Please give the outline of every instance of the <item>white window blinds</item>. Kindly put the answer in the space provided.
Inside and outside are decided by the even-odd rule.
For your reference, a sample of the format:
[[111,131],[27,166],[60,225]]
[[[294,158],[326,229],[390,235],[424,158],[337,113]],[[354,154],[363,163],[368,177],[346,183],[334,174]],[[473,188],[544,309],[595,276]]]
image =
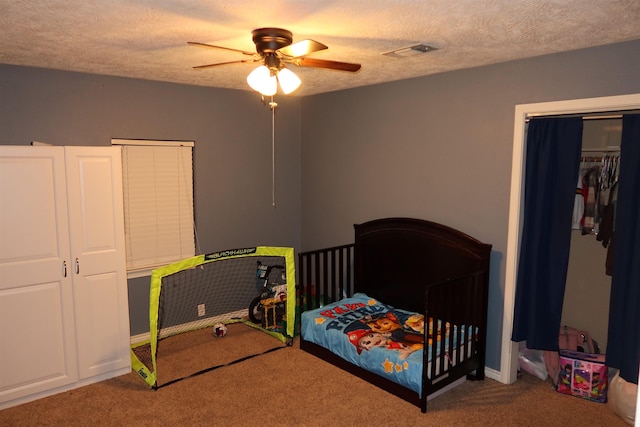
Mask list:
[[123,177],[127,271],[131,273],[149,270],[195,255],[194,232],[193,196],[192,142],[145,141],[131,140],[112,140],[112,144],[122,145]]

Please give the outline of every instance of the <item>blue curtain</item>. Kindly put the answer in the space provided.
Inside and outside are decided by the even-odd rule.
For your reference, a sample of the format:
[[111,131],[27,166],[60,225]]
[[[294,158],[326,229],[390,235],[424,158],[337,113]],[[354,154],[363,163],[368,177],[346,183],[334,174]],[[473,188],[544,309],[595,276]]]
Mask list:
[[512,341],[526,341],[529,348],[545,350],[557,350],[570,246],[572,218],[576,184],[578,179],[583,127],[581,117],[564,118],[539,118],[530,120],[527,136],[523,226],[517,276]]
[[606,356],[607,365],[620,369],[620,376],[629,382],[638,383],[638,371],[640,356],[640,115],[623,115],[623,122],[618,183],[618,193],[615,216],[613,268]]

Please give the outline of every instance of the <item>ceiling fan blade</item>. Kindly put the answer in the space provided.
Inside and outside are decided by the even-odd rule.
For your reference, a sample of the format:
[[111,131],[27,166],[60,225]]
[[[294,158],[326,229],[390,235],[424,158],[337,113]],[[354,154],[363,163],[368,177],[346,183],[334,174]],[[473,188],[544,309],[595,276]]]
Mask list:
[[350,63],[328,60],[318,59],[303,57],[301,58],[294,58],[291,62],[295,65],[303,67],[309,67],[324,68],[345,71],[352,72],[356,72],[361,69],[361,64]]
[[220,49],[232,51],[241,53],[245,55],[252,55],[250,56],[256,55],[256,52],[250,52],[232,48],[204,43],[196,42],[186,42],[190,45],[193,46],[204,47]]
[[239,63],[256,62],[256,60],[235,60],[237,61],[232,61],[216,63],[197,66],[192,67],[195,69],[200,69],[209,68],[217,66],[232,64]]
[[290,57],[299,57],[304,56],[317,51],[328,49],[328,46],[314,40],[306,39],[278,49],[278,52],[285,56]]

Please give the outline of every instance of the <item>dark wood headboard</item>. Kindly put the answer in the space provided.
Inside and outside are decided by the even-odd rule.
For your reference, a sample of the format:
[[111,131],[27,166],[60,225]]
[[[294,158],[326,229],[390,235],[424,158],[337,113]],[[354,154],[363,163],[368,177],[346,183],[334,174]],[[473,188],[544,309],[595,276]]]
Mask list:
[[489,271],[491,246],[450,227],[429,221],[409,218],[385,218],[354,225],[355,231],[355,292],[363,292],[389,304],[422,312],[424,308],[422,296],[429,284],[469,275],[473,273]]

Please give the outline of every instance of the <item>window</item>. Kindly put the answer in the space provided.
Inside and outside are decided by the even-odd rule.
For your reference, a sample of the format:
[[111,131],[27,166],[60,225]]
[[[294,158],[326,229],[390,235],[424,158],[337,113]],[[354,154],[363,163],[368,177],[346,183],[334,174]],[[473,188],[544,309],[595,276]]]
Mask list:
[[112,145],[122,145],[123,187],[127,269],[130,278],[148,275],[150,270],[195,255],[193,199],[193,175],[192,158],[193,142],[112,139]]

